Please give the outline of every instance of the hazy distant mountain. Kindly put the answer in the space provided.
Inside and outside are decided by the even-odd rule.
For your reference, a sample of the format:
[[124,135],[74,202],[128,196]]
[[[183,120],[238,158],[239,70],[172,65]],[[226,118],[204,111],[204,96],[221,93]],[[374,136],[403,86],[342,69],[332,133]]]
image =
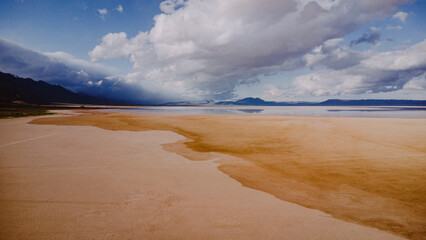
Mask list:
[[259,98],[255,98],[249,97],[247,98],[242,99],[235,101],[221,101],[216,103],[216,105],[241,105],[262,106],[309,106],[317,104],[318,103],[310,102],[281,102],[269,101],[265,101]]
[[349,100],[331,99],[327,100],[323,102],[285,102],[265,101],[259,98],[253,98],[249,97],[235,101],[225,101],[217,102],[216,105],[240,105],[263,106],[426,106],[426,100],[412,100],[376,99]]
[[0,103],[11,103],[14,101],[22,101],[26,103],[33,104],[67,103],[86,104],[120,104],[119,102],[106,99],[102,99],[95,97],[70,91],[59,85],[53,85],[43,81],[35,81],[29,78],[22,78],[6,73],[0,72]]
[[319,105],[324,106],[426,106],[426,100],[406,100],[384,99],[372,99],[352,100],[330,99],[323,102],[319,103]]
[[255,98],[249,97],[247,98],[241,99],[234,102],[220,102],[219,102],[215,104],[222,105],[229,105],[229,103],[231,103],[233,105],[267,105],[271,103],[266,102],[263,100],[259,98]]
[[215,102],[214,100],[210,100],[204,99],[206,100],[192,101],[188,101],[174,102],[170,102],[162,104],[159,105],[166,106],[189,106],[206,105],[211,105],[215,104]]

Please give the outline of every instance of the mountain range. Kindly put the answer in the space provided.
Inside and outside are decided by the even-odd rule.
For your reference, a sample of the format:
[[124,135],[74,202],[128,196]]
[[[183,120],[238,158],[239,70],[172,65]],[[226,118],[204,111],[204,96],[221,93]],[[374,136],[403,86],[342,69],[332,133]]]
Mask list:
[[[77,93],[69,90],[59,85],[53,85],[43,81],[35,81],[30,78],[23,78],[7,73],[0,72],[0,103],[5,104],[16,102],[20,102],[28,104],[36,104],[40,105],[60,103],[86,104],[105,105],[133,105],[132,103],[119,101],[106,98],[92,96],[82,93]],[[235,105],[258,106],[426,106],[426,100],[406,100],[384,99],[371,99],[351,100],[331,99],[321,102],[287,102],[265,101],[259,98],[248,97],[234,101],[221,101],[217,102],[213,100],[170,102],[158,105],[163,106],[188,106],[211,105]]]
[[86,104],[107,105],[122,105],[126,103],[113,100],[91,96],[83,93],[75,93],[59,85],[53,85],[43,81],[35,81],[29,78],[22,78],[6,73],[0,72],[0,103],[5,104],[20,102],[26,104],[33,104],[42,105],[60,103]]
[[246,98],[234,101],[223,101],[214,103],[217,105],[239,105],[262,106],[426,106],[426,100],[406,100],[384,99],[371,99],[351,100],[331,99],[321,102],[285,102],[265,101],[259,98],[248,97]]

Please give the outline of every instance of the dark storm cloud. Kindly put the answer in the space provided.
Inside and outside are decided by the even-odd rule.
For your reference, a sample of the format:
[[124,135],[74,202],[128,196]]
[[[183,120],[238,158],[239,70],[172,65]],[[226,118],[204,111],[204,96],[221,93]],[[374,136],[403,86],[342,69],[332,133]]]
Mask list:
[[0,71],[13,74],[20,77],[31,78],[35,80],[42,80],[54,84],[59,84],[70,90],[97,96],[140,103],[151,103],[160,102],[166,100],[163,96],[151,93],[136,83],[126,82],[123,78],[110,76],[111,72],[108,68],[80,59],[76,59],[72,56],[63,52],[45,53],[28,49],[0,38]]

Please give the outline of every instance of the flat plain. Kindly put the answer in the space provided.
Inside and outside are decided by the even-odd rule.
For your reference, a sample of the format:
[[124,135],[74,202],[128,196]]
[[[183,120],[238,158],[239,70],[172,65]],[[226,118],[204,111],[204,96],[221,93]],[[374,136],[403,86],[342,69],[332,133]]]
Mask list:
[[110,229],[105,238],[119,239],[120,235],[134,240],[139,237],[154,238],[216,239],[226,237],[240,238],[297,239],[383,239],[398,238],[376,229],[413,239],[425,239],[426,155],[426,119],[262,116],[224,115],[137,115],[86,111],[78,115],[34,118],[29,125],[26,119],[2,120],[1,157],[2,175],[2,235],[18,240],[23,234],[30,239],[39,239],[43,232],[44,239],[67,235],[73,240],[91,236],[99,237],[100,232]]

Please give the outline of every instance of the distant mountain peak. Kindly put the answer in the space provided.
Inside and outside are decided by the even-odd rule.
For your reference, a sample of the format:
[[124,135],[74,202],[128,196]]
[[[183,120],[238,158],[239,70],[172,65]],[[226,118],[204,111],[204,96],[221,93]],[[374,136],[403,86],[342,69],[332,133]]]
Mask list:
[[259,98],[248,97],[246,98],[241,99],[234,101],[222,101],[215,104],[219,105],[267,105],[268,103],[269,102],[265,102],[263,99]]
[[266,102],[262,99],[260,98],[246,97],[248,98],[244,98],[236,101],[237,102],[246,103],[244,102],[251,103],[264,103]]

